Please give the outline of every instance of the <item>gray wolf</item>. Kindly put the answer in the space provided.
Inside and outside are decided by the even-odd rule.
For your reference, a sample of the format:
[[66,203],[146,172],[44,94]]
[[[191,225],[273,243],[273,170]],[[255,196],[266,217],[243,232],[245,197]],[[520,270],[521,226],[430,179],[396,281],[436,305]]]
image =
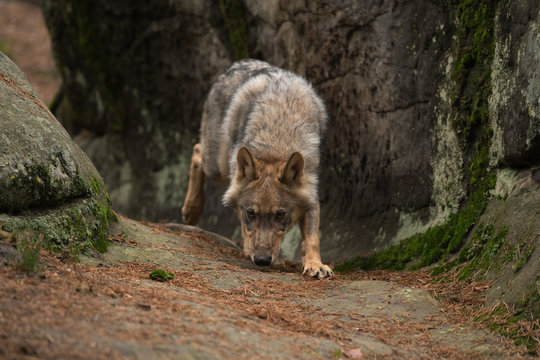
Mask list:
[[301,251],[304,274],[319,278],[334,276],[332,270],[321,262],[318,233],[320,210],[317,187],[321,137],[327,125],[327,114],[323,102],[308,82],[298,75],[257,60],[242,60],[233,64],[214,82],[204,106],[201,124],[201,141],[194,146],[188,189],[182,210],[184,223],[193,225],[197,223],[204,206],[204,181],[206,177],[228,186],[223,198],[224,205],[233,207],[241,222],[244,252],[256,265],[282,264],[279,256],[281,240],[295,223],[299,223],[302,238]]

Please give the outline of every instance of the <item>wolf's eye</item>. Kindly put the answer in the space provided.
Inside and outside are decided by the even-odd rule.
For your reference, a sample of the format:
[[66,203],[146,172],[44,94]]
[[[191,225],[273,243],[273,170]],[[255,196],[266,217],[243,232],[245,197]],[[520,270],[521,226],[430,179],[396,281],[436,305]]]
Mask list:
[[255,211],[252,209],[250,208],[246,210],[246,214],[248,218],[252,219],[255,218]]
[[275,218],[276,216],[276,220],[281,220],[285,217],[285,213],[286,214],[284,210],[278,210],[276,213]]

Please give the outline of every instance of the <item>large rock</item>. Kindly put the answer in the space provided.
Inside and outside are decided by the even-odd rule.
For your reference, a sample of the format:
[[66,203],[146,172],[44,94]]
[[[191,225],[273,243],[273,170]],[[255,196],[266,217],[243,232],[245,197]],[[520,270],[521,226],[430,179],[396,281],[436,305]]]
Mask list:
[[10,232],[23,231],[36,231],[42,234],[50,246],[63,246],[74,240],[103,245],[109,220],[112,216],[109,200],[102,179],[88,157],[75,143],[31,87],[24,75],[8,57],[0,52],[0,224],[3,229]]
[[70,136],[61,126],[31,87],[21,71],[4,55],[0,53],[0,126],[2,130],[0,134],[0,194],[0,212],[16,213],[32,207],[51,206],[85,195],[87,190],[84,186],[84,179],[96,178],[100,177],[88,158],[74,143]]

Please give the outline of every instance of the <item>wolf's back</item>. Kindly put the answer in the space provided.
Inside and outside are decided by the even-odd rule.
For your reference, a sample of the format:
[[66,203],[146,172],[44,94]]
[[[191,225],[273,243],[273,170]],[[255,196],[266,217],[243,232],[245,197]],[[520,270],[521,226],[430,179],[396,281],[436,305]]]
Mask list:
[[[226,134],[222,134],[222,125],[228,108],[236,90],[256,72],[265,69],[271,69],[270,65],[264,62],[255,60],[243,60],[235,63],[228,68],[225,73],[219,76],[213,85],[204,106],[200,129],[201,143],[204,149],[203,156],[204,169],[207,176],[211,177],[220,182],[225,182],[228,178],[228,173],[222,173],[219,163],[221,157],[217,155],[223,141],[229,142],[233,139],[225,139]],[[228,165],[228,159],[224,162]]]
[[236,153],[241,146],[247,146],[255,158],[268,161],[286,161],[291,154],[296,151],[300,152],[305,160],[305,169],[315,184],[319,157],[320,138],[326,127],[327,117],[324,105],[309,83],[294,73],[277,68],[259,60],[243,60],[233,64],[214,84],[205,103],[201,126],[201,141],[203,148],[203,161],[205,173],[216,180],[225,183],[230,175],[234,174],[236,163]]

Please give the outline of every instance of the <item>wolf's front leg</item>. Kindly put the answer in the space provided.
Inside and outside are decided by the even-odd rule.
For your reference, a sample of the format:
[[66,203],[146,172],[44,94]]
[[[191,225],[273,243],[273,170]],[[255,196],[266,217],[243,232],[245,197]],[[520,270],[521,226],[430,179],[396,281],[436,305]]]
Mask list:
[[330,267],[321,263],[320,250],[320,246],[318,233],[319,227],[320,207],[318,201],[316,206],[306,212],[300,220],[300,226],[302,237],[302,243],[301,248],[303,268],[303,274],[308,274],[309,276],[316,277],[320,279],[333,276],[334,274]]
[[190,225],[196,225],[203,211],[205,199],[204,196],[204,183],[205,175],[203,171],[202,160],[202,152],[203,150],[201,144],[196,144],[194,147],[190,169],[190,173],[187,193],[184,202],[182,210],[182,215],[184,223]]

